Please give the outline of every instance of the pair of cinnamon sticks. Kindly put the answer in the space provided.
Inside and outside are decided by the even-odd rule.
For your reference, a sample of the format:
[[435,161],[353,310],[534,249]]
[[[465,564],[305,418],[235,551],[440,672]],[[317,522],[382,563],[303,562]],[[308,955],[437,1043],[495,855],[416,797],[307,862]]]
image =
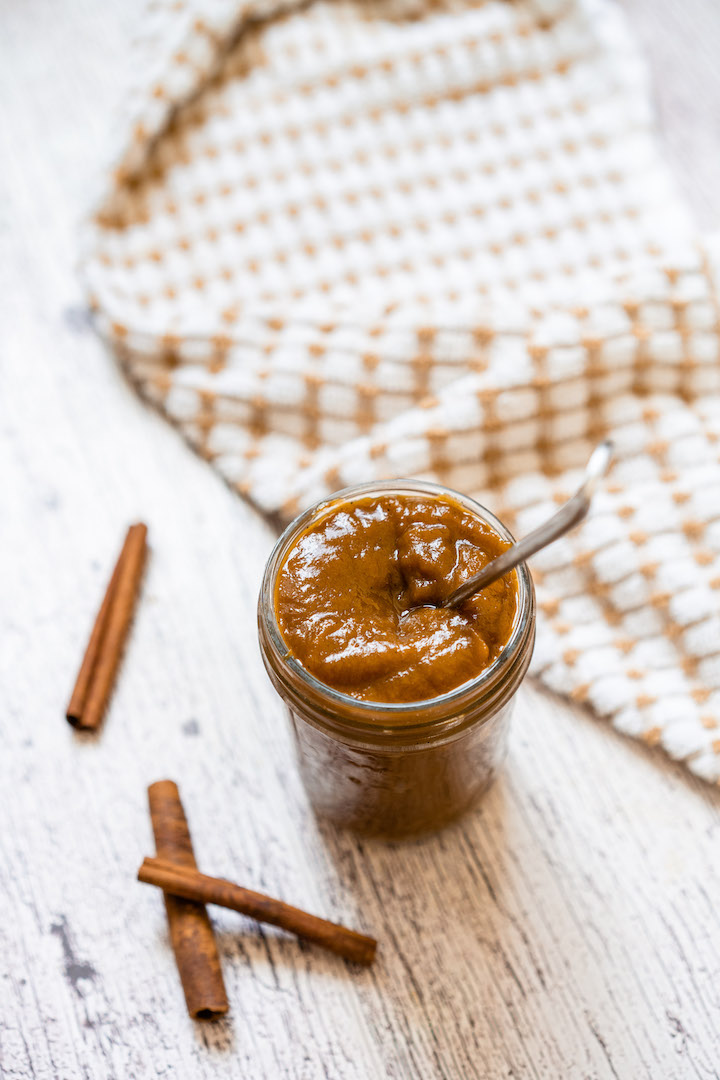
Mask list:
[[66,712],[66,718],[76,728],[89,731],[97,730],[106,709],[131,621],[145,562],[147,543],[147,526],[142,523],[131,525],[96,618]]
[[229,1009],[214,933],[205,907],[205,903],[213,903],[242,913],[260,921],[272,924],[322,946],[354,962],[367,965],[373,962],[377,945],[374,939],[310,914],[280,901],[224,880],[207,876],[198,871],[187,821],[176,784],[168,779],[151,784],[148,790],[150,812],[158,857],[144,859],[138,874],[139,881],[163,888],[171,940],[189,1012],[193,1018],[210,1019],[226,1013]]

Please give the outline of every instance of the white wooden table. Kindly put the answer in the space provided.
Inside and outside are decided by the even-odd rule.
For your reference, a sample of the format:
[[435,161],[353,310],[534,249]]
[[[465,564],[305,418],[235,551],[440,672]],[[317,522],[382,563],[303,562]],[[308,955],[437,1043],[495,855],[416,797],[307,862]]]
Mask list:
[[[436,838],[404,847],[362,842],[315,824],[296,773],[283,713],[261,667],[255,636],[255,598],[273,531],[188,450],[172,430],[138,401],[88,326],[74,272],[77,221],[90,199],[103,131],[111,114],[138,5],[117,0],[5,0],[0,6],[0,217],[1,223],[0,652],[0,1076],[43,1080],[225,1077],[360,1080],[382,1078],[707,1078],[720,1076],[720,794],[661,757],[617,736],[601,722],[528,686],[521,695],[508,767],[479,812]],[[382,943],[376,966],[366,972],[228,912],[214,910],[232,1013],[213,1026],[189,1021],[157,891],[135,883],[136,867],[152,845],[146,802],[146,784],[167,775],[180,784],[202,867],[376,934]],[[720,9],[710,0],[628,0],[628,7],[661,73],[660,112],[680,177],[707,227],[720,218],[720,163],[718,153]],[[109,715],[99,739],[78,737],[63,720],[63,708],[110,563],[128,521],[148,521],[153,552],[141,605]]]

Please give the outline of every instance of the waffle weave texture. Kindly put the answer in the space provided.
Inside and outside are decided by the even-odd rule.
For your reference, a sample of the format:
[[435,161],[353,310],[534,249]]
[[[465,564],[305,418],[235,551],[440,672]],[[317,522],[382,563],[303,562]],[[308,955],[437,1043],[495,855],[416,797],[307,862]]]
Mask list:
[[401,474],[434,479],[479,497],[519,535],[541,522],[571,493],[594,443],[609,433],[617,446],[616,464],[585,525],[532,560],[540,610],[534,670],[547,687],[589,705],[621,731],[661,747],[712,783],[720,777],[720,249],[698,235],[657,152],[646,76],[619,10],[600,0],[471,3],[460,0],[317,0],[313,3],[188,0],[149,7],[134,64],[142,80],[130,97],[111,174],[85,239],[83,270],[96,320],[142,393],[159,407],[234,487],[264,511],[286,518],[340,487]]

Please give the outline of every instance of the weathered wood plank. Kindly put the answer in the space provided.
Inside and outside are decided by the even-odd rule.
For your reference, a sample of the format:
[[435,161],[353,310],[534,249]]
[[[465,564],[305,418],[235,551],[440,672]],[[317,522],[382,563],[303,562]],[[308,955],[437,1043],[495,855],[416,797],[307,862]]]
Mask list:
[[[281,707],[262,671],[255,638],[255,597],[273,530],[230,493],[165,424],[139,403],[87,326],[73,272],[77,218],[87,205],[139,4],[71,2],[53,6],[37,2],[4,6],[0,79],[0,200],[5,258],[0,266],[3,313],[0,534],[8,556],[0,580],[0,745],[0,871],[4,917],[0,923],[0,1073],[10,1078],[251,1077],[256,1080],[404,1078],[676,1078],[717,1076],[720,1057],[719,794],[581,712],[528,687],[521,697],[508,769],[477,814],[434,839],[402,847],[357,841],[314,822],[297,776]],[[136,866],[152,845],[144,788],[162,775],[179,781],[202,867],[377,934],[383,944],[376,967],[366,972],[225,911],[215,911],[232,1013],[210,1028],[188,1021],[158,895],[133,881]],[[716,7],[693,0],[693,19],[669,3],[628,0],[628,7],[667,75],[660,89],[663,118],[682,178],[707,222],[720,210],[716,157],[704,139],[720,104],[715,62],[720,35]],[[152,553],[142,602],[101,738],[78,736],[63,720],[63,708],[111,562],[128,520],[148,520]]]

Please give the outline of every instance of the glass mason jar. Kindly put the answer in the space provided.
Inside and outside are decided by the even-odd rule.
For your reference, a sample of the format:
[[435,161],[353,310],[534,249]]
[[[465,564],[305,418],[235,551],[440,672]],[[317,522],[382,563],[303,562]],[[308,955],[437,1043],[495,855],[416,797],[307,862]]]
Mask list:
[[276,543],[266,566],[258,606],[259,641],[263,660],[271,681],[288,708],[301,774],[315,812],[342,827],[388,838],[412,836],[439,829],[471,808],[492,782],[504,758],[514,696],[526,672],[531,657],[535,634],[535,598],[531,576],[525,563],[516,568],[517,611],[509,640],[497,658],[474,679],[440,696],[420,702],[392,704],[360,700],[328,687],[313,676],[290,654],[276,621],[275,600],[277,575],[298,536],[345,501],[376,495],[407,495],[451,500],[484,522],[509,543],[514,539],[505,526],[490,512],[470,498],[439,485],[406,479],[371,483],[343,490],[306,511],[289,525]]

